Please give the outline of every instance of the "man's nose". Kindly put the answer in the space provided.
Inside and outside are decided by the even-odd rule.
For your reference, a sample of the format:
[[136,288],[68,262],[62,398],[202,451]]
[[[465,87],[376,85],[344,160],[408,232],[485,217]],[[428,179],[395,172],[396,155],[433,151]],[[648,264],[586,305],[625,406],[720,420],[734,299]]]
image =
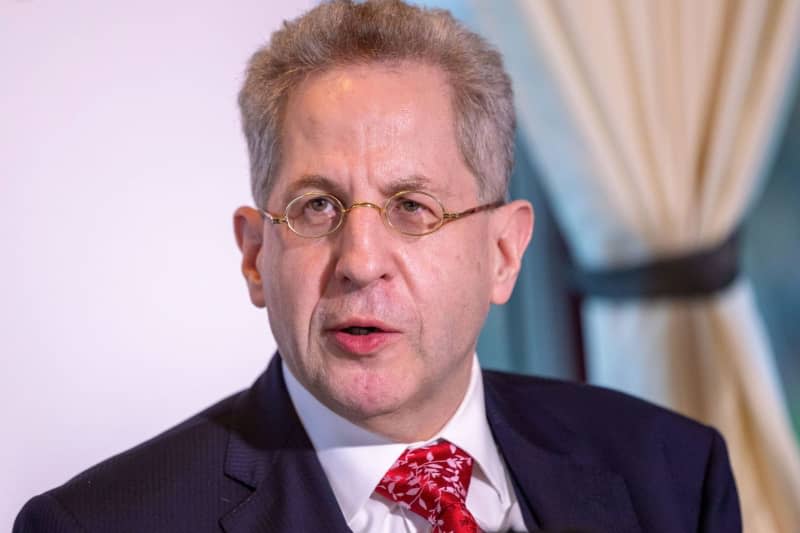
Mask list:
[[384,222],[381,210],[377,205],[366,202],[358,202],[352,206],[347,213],[343,225],[336,234],[337,243],[335,275],[338,280],[355,287],[362,287],[380,279],[390,279],[392,272],[392,257],[391,248],[395,241],[394,236]]

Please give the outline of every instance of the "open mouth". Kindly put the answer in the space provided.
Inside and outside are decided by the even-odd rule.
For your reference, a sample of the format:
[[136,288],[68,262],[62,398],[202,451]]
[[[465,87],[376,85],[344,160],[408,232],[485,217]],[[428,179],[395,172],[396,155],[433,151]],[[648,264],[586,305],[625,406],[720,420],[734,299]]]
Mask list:
[[335,343],[339,350],[356,355],[368,355],[377,353],[400,338],[401,334],[390,327],[372,320],[357,321],[355,320],[349,323],[342,323],[330,330],[331,338]]
[[353,326],[339,330],[352,335],[360,336],[367,335],[372,333],[376,333],[383,332],[380,328],[374,327],[363,327]]

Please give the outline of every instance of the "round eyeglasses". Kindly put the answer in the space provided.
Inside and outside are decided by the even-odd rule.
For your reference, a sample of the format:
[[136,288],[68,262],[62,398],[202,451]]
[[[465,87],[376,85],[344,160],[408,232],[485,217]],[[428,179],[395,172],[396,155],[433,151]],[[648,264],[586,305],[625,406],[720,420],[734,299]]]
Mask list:
[[369,202],[356,202],[346,208],[338,198],[330,194],[318,192],[309,192],[296,197],[288,203],[282,216],[259,210],[263,216],[267,218],[274,224],[285,224],[296,234],[305,238],[317,238],[332,234],[342,226],[347,213],[357,207],[370,207],[380,211],[385,224],[390,228],[404,235],[415,236],[427,235],[441,228],[444,224],[478,212],[496,208],[504,204],[502,200],[479,206],[459,212],[448,212],[437,198],[425,192],[419,191],[400,191],[388,198],[383,207]]

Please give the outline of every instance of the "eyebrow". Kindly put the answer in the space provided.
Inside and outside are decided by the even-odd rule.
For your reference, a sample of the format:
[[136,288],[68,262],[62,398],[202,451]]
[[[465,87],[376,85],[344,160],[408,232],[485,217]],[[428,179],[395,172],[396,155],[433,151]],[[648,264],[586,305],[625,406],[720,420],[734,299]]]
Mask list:
[[380,187],[381,192],[384,196],[388,197],[401,191],[408,190],[413,190],[432,191],[433,185],[429,179],[422,175],[413,175],[406,177],[392,180]]
[[312,174],[302,176],[297,180],[291,183],[287,188],[283,196],[283,202],[286,204],[298,195],[299,192],[304,189],[313,189],[331,193],[339,198],[343,197],[345,192],[339,184],[328,178],[321,175]]
[[[284,195],[283,202],[287,203],[297,196],[302,189],[315,189],[330,193],[341,199],[346,199],[347,193],[339,183],[325,176],[316,174],[311,174],[302,176],[288,186]],[[430,179],[422,175],[416,174],[410,176],[394,179],[379,186],[380,193],[386,198],[405,190],[418,190],[436,192]]]

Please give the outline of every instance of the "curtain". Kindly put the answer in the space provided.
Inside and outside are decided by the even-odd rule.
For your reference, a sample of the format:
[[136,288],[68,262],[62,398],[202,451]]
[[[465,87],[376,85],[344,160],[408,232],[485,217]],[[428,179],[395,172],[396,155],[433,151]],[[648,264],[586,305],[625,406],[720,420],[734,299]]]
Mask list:
[[[476,2],[477,23],[502,49],[514,77],[520,121],[576,263],[585,269],[619,268],[706,249],[724,240],[739,227],[760,189],[791,90],[800,35],[800,2],[793,0],[613,0],[519,0],[515,2]],[[722,292],[693,299],[662,298],[617,301],[588,296],[583,302],[582,313],[588,376],[591,382],[623,390],[672,408],[717,427],[726,438],[740,494],[746,532],[788,532],[800,525],[800,460],[783,402],[768,341],[748,281],[742,277]],[[510,31],[510,24],[523,24],[526,32]]]

